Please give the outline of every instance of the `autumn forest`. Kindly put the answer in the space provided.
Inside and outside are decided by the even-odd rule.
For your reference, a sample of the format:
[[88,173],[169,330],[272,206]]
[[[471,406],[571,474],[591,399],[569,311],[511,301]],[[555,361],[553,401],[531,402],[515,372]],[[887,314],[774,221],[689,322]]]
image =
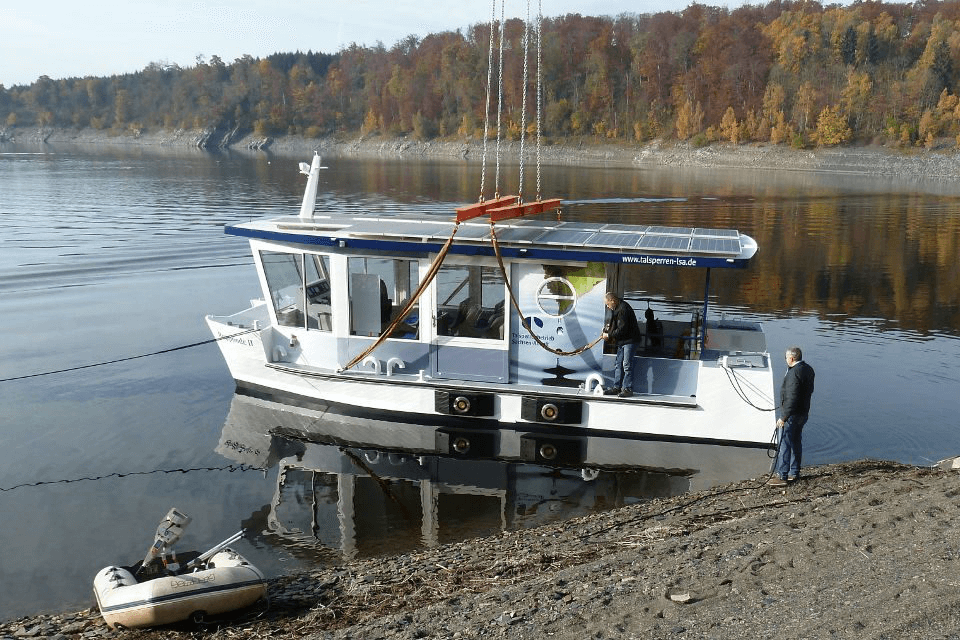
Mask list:
[[[567,16],[542,20],[539,26],[511,18],[503,26],[501,135],[517,139],[522,129],[535,130],[537,76],[542,95],[539,121],[546,138],[588,137],[638,143],[660,138],[683,140],[693,144],[765,142],[803,147],[872,143],[907,146],[960,144],[960,1],[912,3],[856,2],[846,7],[806,2],[775,2],[732,9],[695,4],[682,11],[611,17]],[[54,79],[43,76],[29,86],[0,87],[0,126],[95,128],[123,135],[153,129],[206,128],[249,131],[264,136],[296,135],[315,137],[341,133],[408,135],[419,139],[479,137],[483,135],[491,26],[482,23],[460,31],[410,37],[389,47],[354,45],[335,53],[279,53],[260,59],[248,55],[228,63],[213,55],[187,68],[155,62],[138,72],[119,76]],[[493,82],[496,86],[499,55],[495,53]]]

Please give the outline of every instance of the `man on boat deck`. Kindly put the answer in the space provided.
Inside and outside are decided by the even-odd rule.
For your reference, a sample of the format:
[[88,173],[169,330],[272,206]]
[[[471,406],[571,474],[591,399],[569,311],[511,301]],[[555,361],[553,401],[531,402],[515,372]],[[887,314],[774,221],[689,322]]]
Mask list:
[[625,398],[633,395],[633,357],[635,352],[636,342],[641,336],[635,313],[631,307],[624,301],[611,292],[607,292],[605,298],[605,305],[612,313],[609,323],[602,336],[603,340],[612,341],[617,345],[617,352],[614,369],[614,381],[612,387],[604,391],[604,395],[617,395]]
[[802,452],[802,429],[807,421],[814,384],[815,373],[812,367],[803,361],[800,347],[791,347],[784,352],[788,368],[781,386],[780,418],[776,421],[779,432],[779,444],[774,474],[767,483],[773,486],[784,486],[799,477]]

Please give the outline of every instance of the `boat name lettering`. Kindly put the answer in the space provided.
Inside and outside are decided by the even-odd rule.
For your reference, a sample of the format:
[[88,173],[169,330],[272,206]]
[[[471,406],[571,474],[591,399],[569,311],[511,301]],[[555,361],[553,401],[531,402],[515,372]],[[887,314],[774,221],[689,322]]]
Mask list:
[[642,256],[622,256],[622,263],[630,263],[654,265],[674,266],[695,267],[697,263],[695,258],[666,257],[648,256],[644,255]]
[[234,336],[225,336],[222,332],[218,332],[218,339],[233,343],[238,344],[245,346],[254,346],[253,340],[249,338],[242,338]]
[[215,574],[211,573],[210,575],[203,577],[191,577],[179,580],[175,580],[171,581],[171,588],[176,588],[194,586],[196,585],[215,581]]
[[251,447],[235,441],[231,440],[224,441],[224,446],[238,452],[243,453],[248,453],[258,455],[262,452],[257,448]]

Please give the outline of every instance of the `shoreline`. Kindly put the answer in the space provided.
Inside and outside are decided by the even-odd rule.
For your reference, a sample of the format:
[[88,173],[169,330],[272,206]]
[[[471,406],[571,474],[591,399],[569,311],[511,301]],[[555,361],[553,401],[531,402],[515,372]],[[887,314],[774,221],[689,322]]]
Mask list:
[[[892,462],[865,460],[807,468],[799,481],[784,488],[764,487],[762,477],[672,498],[657,499],[564,522],[378,559],[371,559],[269,580],[270,605],[227,616],[207,630],[238,640],[261,638],[568,638],[698,638],[748,639],[780,636],[850,638],[877,637],[926,638],[960,629],[960,598],[955,577],[960,567],[960,535],[956,505],[960,489],[956,470],[910,466]],[[199,628],[187,624],[147,630],[109,631],[96,610],[35,616],[0,623],[0,638],[127,638],[147,640],[195,638]]]
[[[960,177],[960,151],[951,140],[931,148],[914,148],[900,150],[877,146],[837,147],[799,150],[767,143],[734,144],[721,142],[698,148],[688,143],[656,141],[641,145],[604,143],[591,140],[570,140],[563,143],[541,145],[541,162],[546,164],[629,167],[655,167],[805,171],[857,176],[891,177],[930,181],[945,181]],[[480,162],[483,157],[483,143],[476,140],[419,141],[408,138],[386,138],[378,136],[331,136],[319,138],[284,136],[273,138],[206,129],[116,133],[90,129],[77,130],[17,127],[0,128],[0,141],[26,145],[85,145],[217,149],[235,152],[262,152],[280,156],[302,156],[317,151],[323,156],[358,157],[426,158]],[[501,158],[518,158],[519,142],[501,142]],[[524,146],[528,161],[535,161],[535,150],[531,141]],[[495,144],[490,142],[487,151],[488,162],[494,155]]]

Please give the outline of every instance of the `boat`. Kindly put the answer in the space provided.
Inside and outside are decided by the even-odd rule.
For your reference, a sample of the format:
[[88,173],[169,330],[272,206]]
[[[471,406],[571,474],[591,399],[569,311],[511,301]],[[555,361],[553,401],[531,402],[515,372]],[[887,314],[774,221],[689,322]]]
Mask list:
[[242,537],[242,530],[204,553],[188,552],[178,556],[171,548],[191,519],[173,507],[159,526],[156,540],[143,561],[131,567],[107,566],[96,574],[93,584],[95,597],[102,616],[110,629],[158,626],[189,620],[200,623],[208,616],[214,616],[249,607],[266,596],[266,586],[264,574],[229,546]]
[[[482,455],[482,447],[471,446],[477,435],[510,432],[557,437],[613,436],[648,443],[657,456],[696,458],[732,448],[751,459],[743,473],[768,470],[774,423],[773,365],[761,323],[711,316],[710,275],[714,269],[745,269],[759,248],[755,240],[737,230],[563,220],[563,200],[523,201],[515,195],[459,206],[452,216],[383,215],[316,210],[321,158],[315,154],[311,164],[299,163],[307,179],[300,210],[296,214],[226,226],[225,233],[248,240],[264,296],[237,314],[205,317],[240,392],[359,420],[381,420],[447,430],[443,445],[455,453]],[[629,302],[640,318],[643,337],[635,358],[633,396],[603,395],[613,378],[614,351],[600,339],[607,318],[604,297],[608,291]],[[698,270],[704,277],[703,299],[687,300],[637,295],[624,290],[629,270]]]

